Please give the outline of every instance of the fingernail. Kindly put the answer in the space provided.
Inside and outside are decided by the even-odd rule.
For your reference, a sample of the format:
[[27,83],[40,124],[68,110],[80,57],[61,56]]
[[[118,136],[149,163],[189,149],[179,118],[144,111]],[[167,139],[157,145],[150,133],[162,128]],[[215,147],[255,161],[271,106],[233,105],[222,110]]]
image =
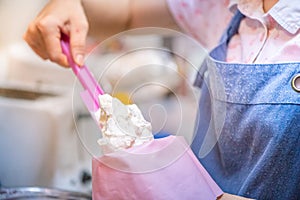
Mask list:
[[76,57],[76,63],[81,66],[83,65],[83,60],[84,62],[83,58],[83,55],[82,54],[78,54]]

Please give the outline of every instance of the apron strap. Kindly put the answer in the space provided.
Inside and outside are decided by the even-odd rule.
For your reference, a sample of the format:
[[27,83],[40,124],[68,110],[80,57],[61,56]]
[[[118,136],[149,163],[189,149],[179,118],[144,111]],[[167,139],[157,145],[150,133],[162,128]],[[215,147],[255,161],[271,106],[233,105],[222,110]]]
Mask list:
[[[219,42],[219,45],[213,50],[211,51],[210,55],[212,55],[215,49],[219,47],[222,46],[224,54],[222,57],[224,57],[223,59],[225,60],[227,49],[228,44],[230,40],[238,31],[241,20],[245,17],[238,9],[232,18],[229,24],[225,30]],[[201,88],[204,80],[204,76],[206,71],[207,71],[208,65],[210,63],[208,59],[210,58],[208,56],[203,62],[197,73],[195,83],[194,81],[194,86]]]
[[225,30],[225,31],[221,37],[220,42],[220,44],[226,43],[226,47],[227,46],[230,40],[238,31],[240,24],[241,20],[245,17],[239,10],[237,10],[231,20],[229,24]]

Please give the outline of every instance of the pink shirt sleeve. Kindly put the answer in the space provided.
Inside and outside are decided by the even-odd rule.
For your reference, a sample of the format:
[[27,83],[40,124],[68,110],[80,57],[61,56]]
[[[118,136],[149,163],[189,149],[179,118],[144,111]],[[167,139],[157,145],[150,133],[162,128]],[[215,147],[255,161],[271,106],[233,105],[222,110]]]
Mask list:
[[191,36],[201,43],[205,48],[210,49],[216,46],[221,36],[233,14],[229,11],[228,7],[229,1],[225,0],[167,0],[168,5],[171,12],[178,25],[183,31]]

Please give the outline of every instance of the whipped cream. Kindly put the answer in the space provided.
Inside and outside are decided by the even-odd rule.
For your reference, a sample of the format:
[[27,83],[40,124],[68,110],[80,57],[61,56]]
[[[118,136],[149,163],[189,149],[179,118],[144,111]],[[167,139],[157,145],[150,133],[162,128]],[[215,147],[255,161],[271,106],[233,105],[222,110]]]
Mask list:
[[100,108],[96,115],[97,119],[99,119],[99,125],[101,129],[102,133],[102,138],[97,141],[102,146],[109,147],[110,150],[114,151],[114,150],[130,148],[130,147],[140,145],[146,142],[153,140],[152,129],[151,124],[145,120],[140,110],[135,104],[127,105],[122,104],[122,102],[116,98],[114,98],[107,94],[99,95]]

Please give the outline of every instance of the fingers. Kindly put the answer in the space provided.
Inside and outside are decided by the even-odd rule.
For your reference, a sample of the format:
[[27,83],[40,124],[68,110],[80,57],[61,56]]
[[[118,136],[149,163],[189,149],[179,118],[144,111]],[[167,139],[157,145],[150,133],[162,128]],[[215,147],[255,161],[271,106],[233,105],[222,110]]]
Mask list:
[[35,24],[32,22],[28,27],[27,31],[26,32],[23,36],[23,38],[34,51],[37,54],[43,59],[45,60],[48,59],[48,55],[44,47],[44,46],[41,35],[39,34],[37,34],[37,30]]
[[33,50],[37,54],[44,60],[48,59],[64,67],[68,67],[68,63],[66,57],[62,52],[60,44],[60,22],[50,17],[45,17],[45,18],[34,21],[29,25],[27,30],[23,37],[24,39]]
[[60,41],[62,32],[70,37],[71,50],[73,58],[78,65],[83,65],[84,56],[85,50],[85,41],[87,36],[88,28],[88,23],[82,6],[80,1],[50,1],[44,8],[32,23],[29,25],[27,30],[23,37],[24,39],[34,51],[37,54],[44,59],[48,59],[62,66],[68,67],[68,62],[66,56],[63,54]]
[[86,40],[88,29],[88,24],[86,20],[83,20],[86,18],[81,18],[81,20],[79,19],[75,19],[71,22],[70,33],[70,38],[71,50],[74,61],[80,66],[82,66],[84,63],[85,50]]
[[44,48],[42,49],[47,52],[48,57],[51,61],[63,66],[67,67],[68,65],[67,59],[65,55],[64,55],[62,51],[60,42],[61,34],[61,28],[59,27],[62,27],[61,21],[60,21],[55,18],[47,17],[42,20],[40,20],[37,24],[37,31],[40,33],[36,33],[42,36],[43,44]]

